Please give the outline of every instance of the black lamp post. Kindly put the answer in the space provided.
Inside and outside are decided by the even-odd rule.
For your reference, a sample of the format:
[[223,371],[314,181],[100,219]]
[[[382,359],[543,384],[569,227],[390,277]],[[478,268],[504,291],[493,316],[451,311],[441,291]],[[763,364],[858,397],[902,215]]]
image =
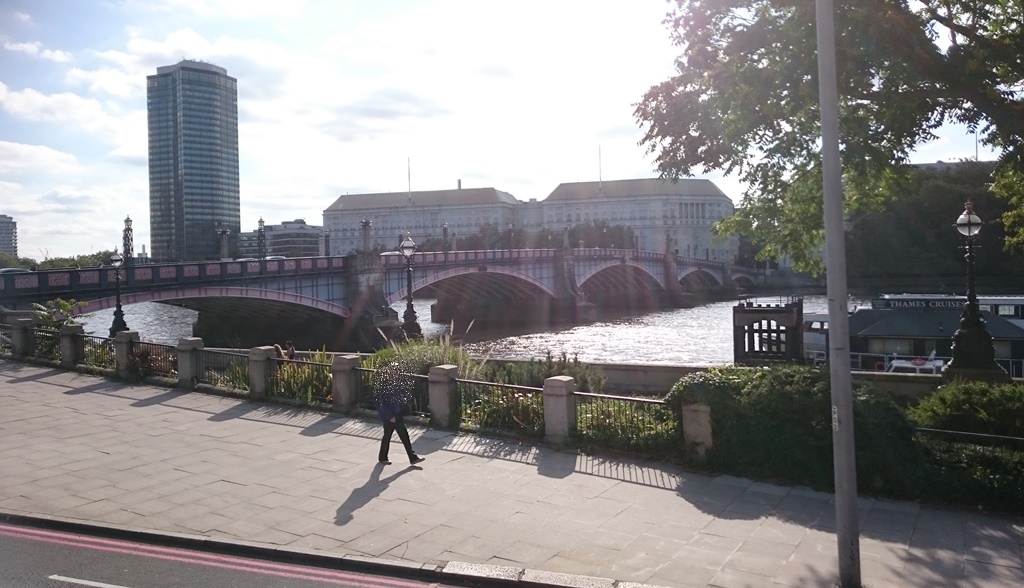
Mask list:
[[407,291],[407,304],[403,319],[402,329],[409,340],[421,338],[422,334],[413,305],[412,282],[413,271],[412,266],[412,257],[416,250],[416,245],[412,239],[408,234],[400,244],[400,251],[406,261]]
[[509,232],[508,249],[510,253],[514,247],[513,226],[511,223],[508,226]]
[[220,259],[223,261],[229,259],[229,241],[230,229],[220,223],[218,223],[217,233],[219,238]]
[[980,311],[975,290],[975,278],[974,243],[981,228],[981,219],[974,213],[972,201],[965,202],[965,209],[956,222],[957,229],[964,238],[965,242],[967,269],[967,300],[960,320],[959,327],[952,337],[952,359],[942,370],[943,379],[949,380],[960,378],[968,380],[999,381],[1010,381],[1008,374],[994,359],[995,352],[991,334],[988,332]]
[[331,256],[331,233],[330,229],[325,229],[323,234],[324,238],[324,256]]
[[115,291],[116,295],[115,310],[113,314],[113,320],[109,332],[109,337],[114,338],[117,332],[128,331],[128,327],[125,322],[122,308],[120,286],[120,270],[123,260],[122,256],[115,251],[110,258],[110,262],[115,270]]

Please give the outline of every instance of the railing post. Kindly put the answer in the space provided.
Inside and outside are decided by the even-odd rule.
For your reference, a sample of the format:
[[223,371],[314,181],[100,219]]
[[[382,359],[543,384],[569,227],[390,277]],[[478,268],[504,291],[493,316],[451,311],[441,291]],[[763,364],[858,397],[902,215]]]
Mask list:
[[84,361],[84,325],[73,324],[71,325],[63,325],[60,330],[59,338],[59,343],[61,362],[61,366],[65,368],[70,368]]
[[129,375],[129,360],[132,343],[140,340],[139,332],[133,331],[122,331],[116,333],[114,339],[116,369],[120,378],[127,379]]
[[204,344],[202,338],[191,337],[186,338],[180,338],[176,347],[177,355],[178,377],[178,386],[187,389],[194,389],[200,375],[199,371],[200,367],[196,351],[204,349]]
[[693,445],[699,457],[704,457],[706,453],[713,445],[710,407],[702,404],[688,404],[682,406],[681,423],[684,441],[689,446]]
[[28,357],[33,355],[35,350],[35,335],[34,328],[35,320],[28,318],[12,320],[12,352],[15,357]]
[[543,397],[545,432],[545,441],[556,446],[568,445],[570,433],[575,429],[575,383],[573,378],[568,376],[556,376],[545,379],[543,389]]
[[428,393],[430,413],[430,421],[432,425],[444,429],[450,429],[453,425],[455,410],[458,406],[456,379],[458,374],[458,366],[447,364],[430,367],[428,374]]
[[359,367],[361,361],[359,355],[347,354],[334,357],[331,368],[332,378],[332,408],[333,412],[348,413],[356,402],[358,384],[356,379],[359,375],[355,368]]
[[272,346],[262,346],[250,348],[248,361],[249,369],[249,398],[256,400],[266,399],[273,367],[273,359],[276,355],[275,350]]

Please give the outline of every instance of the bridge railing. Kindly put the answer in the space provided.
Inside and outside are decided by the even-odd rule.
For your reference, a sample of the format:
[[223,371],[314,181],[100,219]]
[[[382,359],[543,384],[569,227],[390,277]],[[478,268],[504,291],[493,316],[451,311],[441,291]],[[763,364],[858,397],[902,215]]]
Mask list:
[[480,432],[507,432],[528,437],[541,437],[544,432],[544,418],[543,389],[539,388],[463,379],[455,379],[461,412],[461,427]]

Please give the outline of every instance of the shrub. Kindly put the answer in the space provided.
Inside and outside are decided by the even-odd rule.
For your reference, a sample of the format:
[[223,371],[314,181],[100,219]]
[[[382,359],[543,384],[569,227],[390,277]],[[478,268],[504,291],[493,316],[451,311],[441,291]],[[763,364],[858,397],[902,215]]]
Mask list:
[[919,438],[919,444],[927,459],[927,478],[922,487],[924,497],[934,501],[965,505],[979,508],[1020,513],[1024,508],[1024,453],[1010,448],[990,447],[931,439]]
[[912,419],[921,427],[936,429],[1006,436],[1024,436],[1024,386],[1017,383],[996,384],[983,382],[957,380],[943,386],[908,411]]
[[298,361],[292,360],[277,360],[275,372],[270,383],[270,393],[275,396],[294,399],[305,404],[311,404],[329,401],[332,389],[332,380],[331,365],[333,361],[333,355],[323,350],[312,352],[307,360]]
[[549,351],[544,360],[532,360],[528,362],[512,362],[501,364],[492,363],[486,365],[481,379],[495,382],[534,387],[542,387],[545,379],[555,376],[568,376],[573,378],[579,392],[601,393],[605,379],[599,368],[579,361],[576,355],[570,360],[564,351],[556,361]]
[[[831,490],[834,484],[833,470],[830,385],[827,371],[805,366],[777,366],[763,369],[720,368],[686,376],[675,385],[666,400],[677,410],[682,404],[696,402],[710,406],[714,444],[707,454],[707,465],[715,470]],[[911,496],[916,486],[915,472],[920,472],[920,456],[913,444],[913,427],[901,409],[890,400],[866,386],[858,386],[854,392],[853,403],[858,480],[860,488],[895,496]]]

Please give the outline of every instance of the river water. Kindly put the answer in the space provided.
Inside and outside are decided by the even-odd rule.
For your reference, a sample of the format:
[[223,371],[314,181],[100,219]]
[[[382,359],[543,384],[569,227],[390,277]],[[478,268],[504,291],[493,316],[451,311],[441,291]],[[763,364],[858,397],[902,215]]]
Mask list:
[[[568,326],[541,333],[489,333],[469,331],[454,334],[473,355],[495,358],[514,359],[543,358],[548,352],[557,357],[563,352],[584,362],[603,363],[632,363],[707,366],[733,363],[732,312],[735,301],[724,301],[686,309],[675,309],[601,321],[586,325]],[[191,336],[192,324],[198,314],[194,311],[158,303],[140,303],[124,307],[125,321],[131,329],[139,332],[141,340],[174,345],[179,338]],[[96,311],[79,320],[89,335],[106,336],[112,320],[112,310]],[[414,302],[425,336],[434,339],[445,333],[447,325],[425,322],[422,317],[429,317],[432,300],[422,299]],[[823,296],[804,296],[804,313],[827,312],[827,299]],[[782,304],[786,299],[768,296],[755,299],[761,303]],[[401,316],[405,304],[400,302],[394,306]],[[853,300],[850,304],[850,310],[863,301]]]

